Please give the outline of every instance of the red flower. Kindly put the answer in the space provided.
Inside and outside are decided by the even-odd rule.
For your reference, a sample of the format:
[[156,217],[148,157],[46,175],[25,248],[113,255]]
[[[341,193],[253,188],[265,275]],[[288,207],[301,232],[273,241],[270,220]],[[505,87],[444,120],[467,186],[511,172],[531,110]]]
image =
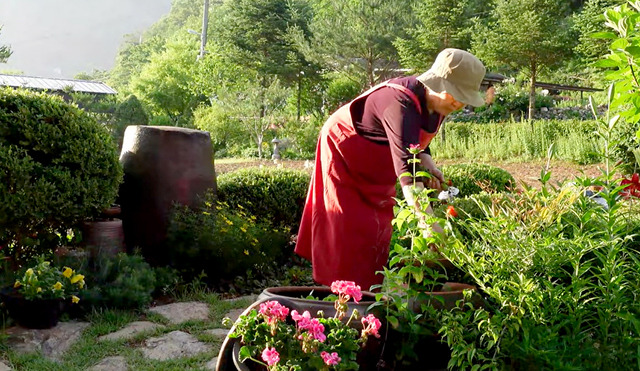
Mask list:
[[458,217],[458,214],[454,207],[451,205],[449,205],[446,211],[446,215],[453,218]]
[[621,195],[626,198],[632,196],[640,198],[640,177],[638,173],[632,174],[631,180],[627,179],[622,179],[620,183],[622,185],[627,186],[621,191]]

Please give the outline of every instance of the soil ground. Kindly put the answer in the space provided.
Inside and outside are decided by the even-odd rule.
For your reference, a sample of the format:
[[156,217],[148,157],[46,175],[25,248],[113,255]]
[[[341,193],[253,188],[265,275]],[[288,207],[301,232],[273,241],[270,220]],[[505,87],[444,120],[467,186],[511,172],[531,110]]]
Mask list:
[[[311,171],[310,165],[313,165],[313,161],[284,160],[277,163],[277,164],[270,160],[242,159],[223,159],[215,161],[215,169],[217,174],[221,174],[240,169],[240,168],[265,166],[279,166],[287,168]],[[499,167],[509,172],[516,180],[517,184],[527,183],[529,186],[538,187],[540,184],[538,180],[540,176],[541,170],[546,165],[546,161],[541,161],[519,162],[483,162],[490,165]],[[602,165],[579,165],[571,162],[555,161],[550,162],[551,180],[552,185],[565,180],[570,180],[577,176],[588,176],[593,177],[601,174],[598,168]],[[462,160],[446,160],[440,161],[436,160],[439,165],[449,165],[459,163],[467,163],[470,161]]]

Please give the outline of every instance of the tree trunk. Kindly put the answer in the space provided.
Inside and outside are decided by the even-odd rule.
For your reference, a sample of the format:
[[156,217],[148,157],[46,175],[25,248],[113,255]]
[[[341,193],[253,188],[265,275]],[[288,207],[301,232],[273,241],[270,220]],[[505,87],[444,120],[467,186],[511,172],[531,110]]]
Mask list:
[[531,76],[530,80],[529,99],[529,107],[528,118],[531,122],[534,118],[535,104],[536,95],[535,97],[535,92],[536,72],[537,74],[536,67],[537,67],[535,63],[531,63]]
[[[256,141],[258,148],[258,156],[261,160],[263,156],[262,150],[263,136],[263,135],[261,129],[257,131],[256,136]],[[259,125],[259,127],[262,128],[261,121]]]

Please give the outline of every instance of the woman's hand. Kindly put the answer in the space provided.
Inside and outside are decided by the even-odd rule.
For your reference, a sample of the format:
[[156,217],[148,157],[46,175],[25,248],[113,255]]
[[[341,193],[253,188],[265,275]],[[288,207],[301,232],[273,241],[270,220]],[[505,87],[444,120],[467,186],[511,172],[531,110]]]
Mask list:
[[445,183],[443,174],[437,167],[431,156],[425,153],[420,153],[420,158],[422,166],[433,176],[425,181],[425,185],[431,189],[442,190],[442,184]]

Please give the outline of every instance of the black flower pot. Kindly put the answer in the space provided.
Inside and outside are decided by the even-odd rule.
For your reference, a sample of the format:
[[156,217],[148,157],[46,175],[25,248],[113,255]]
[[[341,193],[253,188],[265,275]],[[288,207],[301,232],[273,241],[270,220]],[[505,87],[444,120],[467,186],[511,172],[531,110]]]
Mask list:
[[0,296],[6,307],[10,317],[14,319],[19,326],[32,329],[46,329],[55,327],[64,308],[64,301],[61,299],[45,299],[27,300],[16,290],[12,288],[5,288],[0,291]]
[[[261,303],[272,300],[286,306],[291,310],[296,310],[301,313],[307,310],[314,315],[320,310],[324,312],[325,317],[335,316],[334,302],[320,300],[333,294],[328,286],[312,286],[306,287],[286,286],[265,289],[258,297],[257,301],[250,305],[241,315],[246,315],[253,309],[257,309]],[[235,370],[244,371],[265,369],[260,365],[250,362],[240,362],[238,356],[240,346],[239,339],[227,336],[222,345],[216,367],[216,371],[228,371]],[[381,338],[369,337],[364,347],[358,354],[356,361],[360,367],[359,371],[379,370],[378,364],[382,359],[382,354],[384,350],[384,343],[386,336],[384,321],[380,332]],[[374,293],[363,291],[362,300],[357,304],[352,301],[348,303],[349,309],[344,321],[351,315],[353,309],[357,309],[361,316],[372,312],[368,307],[376,302]],[[363,328],[360,321],[353,321],[349,326],[359,331]],[[383,313],[376,313],[381,310],[377,307],[373,312],[382,322],[384,318]],[[312,296],[319,300],[305,298]]]

